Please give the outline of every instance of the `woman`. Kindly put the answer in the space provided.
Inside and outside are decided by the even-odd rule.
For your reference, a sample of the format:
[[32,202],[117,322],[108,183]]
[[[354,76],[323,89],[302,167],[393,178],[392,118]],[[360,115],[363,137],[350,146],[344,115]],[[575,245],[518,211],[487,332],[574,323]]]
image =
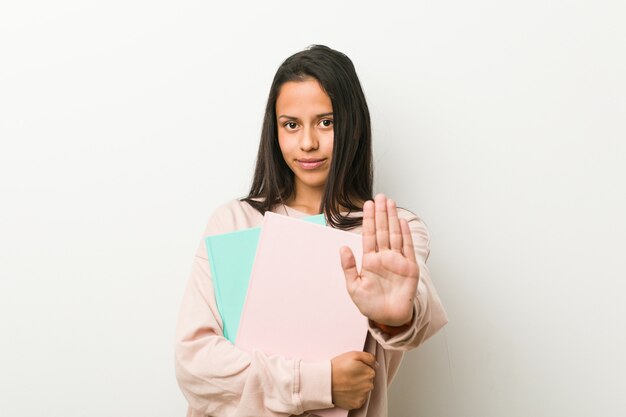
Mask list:
[[250,353],[240,350],[223,337],[221,320],[216,307],[207,256],[203,241],[199,245],[180,313],[176,338],[176,373],[180,387],[189,403],[188,416],[273,416],[308,415],[307,411],[337,406],[351,410],[350,417],[387,416],[387,388],[398,368],[404,351],[416,347],[440,329],[448,320],[430,278],[425,263],[429,253],[429,237],[423,222],[411,212],[396,207],[395,202],[381,194],[372,199],[373,174],[369,110],[352,62],[341,52],[317,45],[291,56],[279,67],[272,84],[267,104],[253,182],[249,195],[241,200],[234,200],[218,208],[209,220],[204,236],[259,226],[267,210],[295,217],[324,213],[331,227],[363,233],[363,254],[362,270],[357,272],[354,256],[348,248],[341,248],[341,262],[346,278],[346,288],[358,308],[370,321],[364,352],[347,352],[330,360],[310,363],[256,352]]

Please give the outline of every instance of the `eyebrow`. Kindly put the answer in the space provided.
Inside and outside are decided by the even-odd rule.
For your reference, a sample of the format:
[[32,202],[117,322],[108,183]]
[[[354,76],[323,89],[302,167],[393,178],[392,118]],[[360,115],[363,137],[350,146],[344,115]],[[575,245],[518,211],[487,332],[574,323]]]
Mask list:
[[[326,112],[328,113],[324,113],[316,115],[316,118],[320,118],[329,116],[333,116],[333,112]],[[298,120],[298,118],[294,116],[284,115],[285,114],[278,116],[279,120],[281,118],[285,118],[289,119]]]

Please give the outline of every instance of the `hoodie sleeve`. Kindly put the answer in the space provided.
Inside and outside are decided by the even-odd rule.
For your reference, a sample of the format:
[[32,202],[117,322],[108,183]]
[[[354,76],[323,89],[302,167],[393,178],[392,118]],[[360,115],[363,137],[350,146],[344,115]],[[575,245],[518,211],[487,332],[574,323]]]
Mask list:
[[427,229],[422,220],[412,213],[406,210],[399,210],[399,215],[407,220],[410,228],[417,262],[419,267],[420,277],[413,307],[413,318],[406,330],[401,333],[391,336],[379,328],[370,320],[369,325],[369,330],[371,334],[385,349],[405,351],[417,347],[433,335],[448,322],[446,313],[430,278],[430,273],[426,264],[430,251],[429,247],[430,237]]
[[[223,336],[223,330],[214,295],[209,263],[203,240],[201,240],[192,267],[179,313],[175,339],[175,371],[179,386],[190,406],[190,415],[230,416],[235,417],[258,416],[261,409],[266,416],[286,416],[302,414],[306,410],[329,408],[333,407],[331,385],[331,361],[308,362],[276,356],[267,356],[260,352],[249,353],[238,348]],[[218,210],[210,219],[204,235],[227,232],[233,214]]]

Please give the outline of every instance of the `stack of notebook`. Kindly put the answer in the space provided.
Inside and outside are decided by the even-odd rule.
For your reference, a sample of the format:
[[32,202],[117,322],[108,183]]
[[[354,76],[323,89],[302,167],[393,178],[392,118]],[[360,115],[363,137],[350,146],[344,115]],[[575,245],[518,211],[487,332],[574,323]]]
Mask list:
[[[361,264],[362,240],[360,235],[325,226],[323,214],[300,220],[267,211],[261,227],[206,237],[206,243],[218,309],[223,321],[224,336],[240,348],[249,351],[259,350],[268,355],[278,355],[310,361],[328,360],[345,352],[363,350],[368,327],[367,320],[357,309],[347,292],[339,255],[341,246],[349,246],[355,255],[358,268]],[[336,408],[314,412],[323,417],[347,416],[347,410]]]

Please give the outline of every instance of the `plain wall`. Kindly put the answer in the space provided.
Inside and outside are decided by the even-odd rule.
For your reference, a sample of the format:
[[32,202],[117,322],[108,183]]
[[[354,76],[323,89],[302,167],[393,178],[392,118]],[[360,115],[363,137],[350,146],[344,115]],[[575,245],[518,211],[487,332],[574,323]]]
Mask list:
[[390,416],[404,417],[626,416],[626,308],[623,301],[626,239],[626,3],[619,1],[496,1],[339,2],[65,1],[2,2],[0,13],[0,416],[184,416],[186,404],[176,384],[173,368],[173,337],[177,313],[195,250],[210,214],[221,203],[245,194],[250,184],[265,102],[273,74],[283,59],[314,42],[328,45],[352,57],[367,97],[373,124],[377,192],[384,192],[425,219],[431,234],[430,272],[451,320],[445,330],[408,355],[390,391]]

